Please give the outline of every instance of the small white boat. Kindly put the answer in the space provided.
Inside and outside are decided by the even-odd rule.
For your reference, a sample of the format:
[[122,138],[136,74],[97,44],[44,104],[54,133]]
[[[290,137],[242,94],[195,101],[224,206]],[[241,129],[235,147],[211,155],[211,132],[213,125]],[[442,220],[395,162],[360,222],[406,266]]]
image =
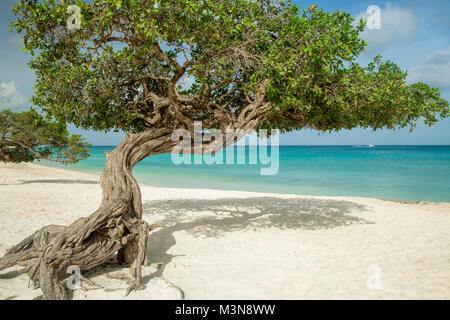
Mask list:
[[371,148],[375,147],[375,145],[371,144],[369,144],[368,147]]

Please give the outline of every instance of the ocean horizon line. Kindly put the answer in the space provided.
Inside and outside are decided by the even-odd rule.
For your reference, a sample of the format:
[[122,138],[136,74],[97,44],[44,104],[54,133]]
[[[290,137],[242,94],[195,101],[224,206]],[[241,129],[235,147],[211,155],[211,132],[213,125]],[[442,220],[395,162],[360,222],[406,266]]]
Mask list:
[[[313,146],[322,147],[330,147],[361,146],[367,146],[371,144],[310,144],[312,145],[306,144],[299,145],[287,144],[279,144],[279,146],[288,147],[292,146],[293,147],[299,147],[303,146],[308,147],[315,147]],[[373,146],[378,147],[388,146],[399,147],[406,146],[427,147],[440,146],[438,147],[446,146],[450,146],[450,144],[376,144]],[[90,147],[116,147],[119,145],[93,145]],[[253,145],[248,144],[244,146],[259,146],[257,145]]]

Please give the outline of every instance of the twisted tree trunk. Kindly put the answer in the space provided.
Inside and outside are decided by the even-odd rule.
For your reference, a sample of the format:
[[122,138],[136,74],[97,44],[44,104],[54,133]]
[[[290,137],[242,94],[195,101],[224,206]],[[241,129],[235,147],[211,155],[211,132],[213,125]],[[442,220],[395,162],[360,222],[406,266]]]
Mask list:
[[171,141],[171,129],[160,129],[154,131],[128,135],[124,141],[112,152],[106,154],[107,158],[104,170],[101,179],[101,186],[103,190],[103,198],[99,209],[88,217],[79,219],[68,226],[47,226],[29,236],[13,247],[0,260],[0,270],[16,265],[23,266],[31,280],[42,289],[45,299],[67,299],[67,293],[61,281],[62,276],[70,265],[80,266],[80,270],[89,270],[104,263],[117,253],[118,263],[130,263],[130,271],[135,281],[129,290],[143,288],[141,273],[141,266],[146,258],[147,236],[151,228],[142,218],[142,207],[140,190],[137,182],[132,174],[133,167],[140,161],[147,156],[161,153],[170,152],[175,143]]

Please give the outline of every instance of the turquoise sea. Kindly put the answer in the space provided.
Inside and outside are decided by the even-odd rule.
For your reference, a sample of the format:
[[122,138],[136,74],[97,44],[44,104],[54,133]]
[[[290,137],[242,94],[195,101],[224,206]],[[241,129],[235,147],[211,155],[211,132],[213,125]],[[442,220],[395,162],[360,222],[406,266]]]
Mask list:
[[[252,191],[312,195],[339,196],[361,196],[396,200],[425,201],[443,201],[450,202],[450,146],[280,146],[279,153],[279,172],[275,175],[260,175],[260,165],[245,164],[237,165],[216,164],[212,165],[203,164],[199,165],[190,164],[174,165],[168,153],[147,158],[135,167],[134,173],[139,182],[152,185],[172,187]],[[66,168],[86,172],[101,173],[105,161],[104,152],[115,147],[92,147],[90,158]]]

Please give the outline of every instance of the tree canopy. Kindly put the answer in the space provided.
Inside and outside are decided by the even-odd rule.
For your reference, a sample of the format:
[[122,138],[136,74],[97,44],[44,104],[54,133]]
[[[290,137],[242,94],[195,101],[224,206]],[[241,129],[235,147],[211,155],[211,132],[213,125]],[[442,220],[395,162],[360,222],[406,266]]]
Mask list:
[[88,146],[79,135],[74,135],[70,136],[66,126],[63,124],[47,120],[33,110],[26,112],[15,113],[9,110],[0,111],[0,161],[5,162],[30,162],[36,160],[47,160],[65,163],[74,163],[88,157]]
[[[61,122],[69,122],[86,129],[140,132],[160,128],[193,128],[193,121],[203,121],[203,128],[239,128],[250,130],[261,128],[276,128],[286,131],[308,127],[324,131],[347,129],[357,127],[370,128],[414,126],[420,117],[429,125],[448,115],[448,102],[440,97],[439,90],[422,83],[406,85],[406,73],[395,64],[377,57],[366,68],[354,62],[363,51],[366,43],[358,37],[365,24],[353,27],[351,14],[341,12],[328,13],[314,6],[300,12],[298,7],[289,2],[269,0],[252,1],[246,0],[96,0],[90,1],[22,0],[12,8],[17,19],[10,24],[24,35],[25,49],[37,54],[30,64],[38,77],[33,102]],[[74,3],[81,8],[81,27],[71,30],[66,25],[72,14],[66,8]]]

